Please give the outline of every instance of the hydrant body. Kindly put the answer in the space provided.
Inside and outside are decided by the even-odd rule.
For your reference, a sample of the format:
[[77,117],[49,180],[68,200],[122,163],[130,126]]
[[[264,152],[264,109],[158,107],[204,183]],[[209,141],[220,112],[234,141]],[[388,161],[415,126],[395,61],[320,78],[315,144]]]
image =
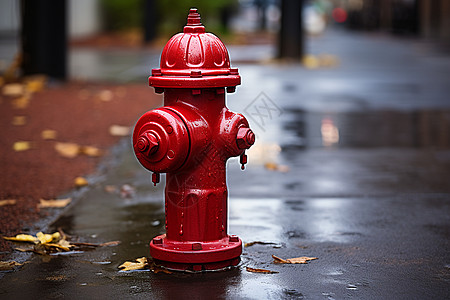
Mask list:
[[242,248],[242,242],[237,236],[227,235],[227,219],[228,209],[227,202],[226,165],[228,158],[240,155],[242,166],[246,163],[245,151],[254,143],[255,137],[245,117],[227,110],[225,99],[226,91],[233,92],[240,81],[238,70],[231,68],[227,50],[220,39],[210,33],[206,33],[196,9],[191,9],[184,31],[172,37],[166,45],[161,56],[161,69],[153,69],[148,83],[159,93],[164,93],[164,106],[145,113],[138,121],[134,129],[133,138],[134,150],[137,158],[143,166],[153,172],[152,178],[155,185],[159,182],[159,173],[166,173],[165,204],[165,222],[166,234],[154,238],[150,243],[150,253],[156,263],[172,269],[199,271],[220,269],[238,264]]

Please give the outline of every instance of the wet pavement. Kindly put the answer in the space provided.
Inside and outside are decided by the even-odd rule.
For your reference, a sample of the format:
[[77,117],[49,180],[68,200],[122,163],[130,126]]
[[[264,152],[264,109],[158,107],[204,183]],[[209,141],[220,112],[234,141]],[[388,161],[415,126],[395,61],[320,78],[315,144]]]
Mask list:
[[[447,299],[450,280],[450,132],[450,56],[442,54],[423,42],[349,33],[337,32],[311,41],[308,46],[311,53],[329,53],[339,56],[339,67],[310,70],[294,64],[260,64],[238,63],[244,84],[228,97],[228,107],[246,115],[257,136],[257,142],[249,153],[249,163],[245,172],[241,171],[236,158],[228,162],[229,214],[229,233],[240,235],[244,242],[262,241],[270,244],[245,247],[240,267],[224,272],[196,274],[154,274],[148,271],[118,272],[118,266],[125,261],[148,255],[148,242],[155,236],[164,232],[164,212],[163,201],[164,177],[157,187],[151,186],[150,175],[136,162],[127,139],[118,145],[112,158],[97,181],[48,231],[61,227],[67,233],[89,242],[121,241],[121,245],[56,256],[35,256],[19,271],[7,274],[0,280],[0,298],[123,298],[130,297],[166,299],[190,298],[275,299]],[[155,67],[155,55],[129,54],[130,65],[109,65],[108,79],[137,78],[144,68]],[[304,265],[282,265],[272,263],[271,254],[284,258],[311,256],[319,258]],[[137,195],[129,199],[104,191],[107,185],[122,187],[125,183],[134,186]],[[248,49],[230,48],[232,63],[234,53],[244,61],[248,60]],[[259,46],[255,60],[263,60],[272,51],[269,46]],[[245,266],[277,271],[277,274],[247,273]],[[105,57],[104,68],[110,63]],[[110,58],[123,62],[120,57]]]

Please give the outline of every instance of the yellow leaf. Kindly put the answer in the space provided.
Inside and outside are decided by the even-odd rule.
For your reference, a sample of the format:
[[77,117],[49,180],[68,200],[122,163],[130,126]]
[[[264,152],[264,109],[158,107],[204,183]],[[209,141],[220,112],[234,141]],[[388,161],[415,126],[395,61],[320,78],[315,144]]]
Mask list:
[[22,126],[26,124],[27,120],[26,121],[26,116],[14,116],[12,121],[11,124],[15,126]]
[[[45,234],[41,232],[38,232],[36,235],[36,236],[39,240],[41,244],[46,244],[52,242],[54,239],[54,235],[50,234]],[[59,233],[58,234],[59,236]]]
[[15,205],[17,201],[14,199],[9,199],[5,200],[0,200],[0,207],[2,206],[11,205]]
[[27,94],[26,94],[22,96],[13,100],[12,103],[13,108],[18,109],[24,109],[28,107],[30,100],[30,96]]
[[31,235],[24,234],[20,234],[13,237],[2,237],[6,240],[13,241],[23,242],[27,242],[38,243],[39,241],[40,240]]
[[46,83],[46,79],[47,79],[45,75],[36,75],[26,78],[25,82],[25,86],[26,90],[32,93],[40,91],[43,89]]
[[68,252],[66,251],[70,251],[70,248],[65,246],[63,246],[59,244],[49,243],[44,244],[48,247],[52,247]]
[[318,58],[316,56],[312,55],[305,55],[302,60],[303,63],[306,68],[311,69],[316,69],[320,66],[320,62]]
[[74,183],[76,187],[81,187],[85,186],[89,184],[87,180],[83,177],[77,177],[76,179],[75,177]]
[[31,143],[28,141],[17,141],[19,142],[15,142],[13,146],[14,151],[18,152],[23,151],[29,150],[31,147]]
[[263,269],[258,269],[254,268],[246,267],[246,271],[256,273],[260,273],[271,274],[280,273],[276,271],[274,271]]
[[278,257],[274,255],[272,255],[273,259],[274,259],[274,263],[294,264],[307,264],[308,261],[318,259],[315,257],[300,257],[287,259],[283,259]]
[[101,156],[102,155],[102,151],[98,148],[91,146],[82,146],[80,152],[88,156],[95,157]]
[[23,265],[15,261],[0,261],[0,271],[6,271],[13,270],[15,266],[19,266]]
[[108,102],[112,100],[113,96],[113,95],[112,91],[108,90],[105,90],[101,91],[98,95],[98,96],[101,101]]
[[109,129],[109,131],[110,135],[115,136],[126,136],[130,135],[131,129],[131,128],[127,126],[115,125],[111,125]]
[[50,200],[40,199],[40,203],[38,206],[41,208],[61,208],[66,206],[70,203],[72,199],[71,198],[68,198],[64,199],[55,199]]
[[122,269],[122,271],[127,271],[145,269],[143,268],[147,267],[147,258],[145,257],[140,258],[136,259],[137,262],[131,262],[127,261],[123,263],[123,264],[119,266],[119,269]]
[[72,158],[76,157],[79,153],[80,151],[80,147],[78,144],[72,143],[63,143],[57,142],[54,147],[57,152],[62,156],[68,158]]
[[69,248],[74,247],[74,245],[70,244],[71,243],[64,239],[61,239],[58,243],[59,246]]
[[54,130],[46,129],[41,132],[41,138],[45,140],[49,140],[56,139],[57,135],[57,132]]
[[8,96],[15,97],[24,95],[25,91],[25,86],[19,83],[11,83],[3,86],[3,95]]

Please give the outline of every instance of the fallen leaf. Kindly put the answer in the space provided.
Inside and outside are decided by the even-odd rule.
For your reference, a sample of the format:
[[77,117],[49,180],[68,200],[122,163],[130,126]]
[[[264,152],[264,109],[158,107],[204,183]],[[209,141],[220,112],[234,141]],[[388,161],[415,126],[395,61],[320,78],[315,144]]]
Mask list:
[[119,245],[122,242],[118,241],[109,241],[111,242],[99,243],[101,244],[96,243],[80,242],[76,242],[72,243],[73,245],[78,246],[95,247],[113,246]]
[[76,157],[79,153],[80,151],[80,147],[78,144],[72,143],[65,143],[57,142],[54,147],[57,152],[62,156],[68,158],[72,158]]
[[41,244],[46,244],[55,241],[55,242],[59,241],[61,237],[59,232],[56,232],[52,234],[45,234],[41,232],[37,232],[36,236]]
[[26,116],[14,116],[12,121],[11,124],[15,126],[22,126],[26,124],[27,122]]
[[166,269],[162,267],[158,266],[154,264],[152,264],[152,266],[150,268],[151,271],[156,274],[161,273],[169,274],[173,274],[173,272]]
[[24,95],[25,91],[25,88],[23,84],[17,83],[11,83],[3,86],[2,93],[3,91],[3,95],[8,96],[15,97]]
[[15,99],[13,99],[11,103],[12,103],[13,108],[18,109],[24,109],[28,107],[30,100],[30,95],[26,94],[25,95]]
[[38,206],[38,207],[43,208],[61,208],[66,206],[70,203],[72,199],[71,198],[67,198],[65,199],[54,199],[50,200],[40,199],[40,203]]
[[252,246],[256,244],[265,245],[277,245],[277,243],[271,242],[270,242],[255,241],[247,243],[246,244],[245,242],[244,247],[248,247]]
[[70,248],[65,246],[63,246],[59,244],[49,243],[44,244],[48,247],[58,248],[56,249],[62,250],[66,252],[70,251]]
[[101,101],[108,102],[112,100],[113,96],[113,95],[112,91],[108,90],[105,90],[101,91],[98,95],[98,96]]
[[122,198],[133,198],[135,195],[135,188],[128,184],[123,184],[120,190],[120,193]]
[[74,181],[74,183],[76,187],[80,187],[87,186],[89,184],[87,180],[83,177],[76,177]]
[[18,263],[15,261],[0,261],[0,271],[7,271],[12,270],[15,268],[13,267],[24,265],[19,263]]
[[106,185],[104,188],[105,192],[110,193],[112,194],[117,192],[117,187],[113,185]]
[[284,165],[279,165],[273,162],[268,162],[264,164],[265,168],[272,171],[277,171],[282,172],[284,173],[289,172],[290,168],[288,166]]
[[288,263],[287,260],[285,260],[274,255],[272,255],[272,259],[273,258],[275,263]]
[[304,66],[309,69],[316,69],[320,66],[320,62],[318,58],[316,56],[312,55],[305,55],[302,60]]
[[52,140],[56,139],[57,135],[57,131],[56,130],[46,129],[41,132],[41,138],[45,140]]
[[115,125],[111,125],[109,129],[109,131],[110,135],[115,136],[129,136],[131,132],[131,128],[128,126]]
[[107,242],[99,244],[99,246],[103,247],[104,246],[115,246],[120,244],[122,242],[118,241],[109,241],[111,242]]
[[47,79],[45,75],[36,75],[28,77],[25,80],[25,87],[28,92],[34,93],[40,91],[44,88]]
[[272,255],[273,259],[274,259],[274,263],[294,264],[307,264],[307,261],[319,259],[316,257],[300,257],[287,259],[283,259],[278,257],[274,255]]
[[143,269],[148,266],[146,257],[142,257],[134,260],[138,262],[131,262],[127,261],[118,267],[122,271],[140,270]]
[[0,207],[2,206],[11,205],[15,205],[17,201],[14,199],[8,199],[4,200],[0,200]]
[[254,268],[246,267],[246,271],[256,273],[273,274],[278,273],[280,272],[274,271],[263,269],[258,269]]
[[31,235],[23,234],[19,234],[14,237],[3,237],[3,239],[11,241],[23,242],[27,242],[38,243],[39,241],[39,239]]
[[14,143],[13,147],[14,151],[18,152],[23,151],[29,150],[31,147],[31,142],[27,141],[18,141]]
[[82,146],[80,149],[80,153],[84,154],[88,156],[95,157],[101,156],[102,155],[102,151],[98,148],[91,146]]

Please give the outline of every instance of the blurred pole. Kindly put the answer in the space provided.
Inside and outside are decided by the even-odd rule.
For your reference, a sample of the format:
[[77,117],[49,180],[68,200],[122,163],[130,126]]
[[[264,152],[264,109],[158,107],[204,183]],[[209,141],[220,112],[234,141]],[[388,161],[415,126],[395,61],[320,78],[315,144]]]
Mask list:
[[259,20],[259,22],[258,27],[260,31],[265,31],[267,26],[266,23],[266,14],[267,4],[267,0],[255,0],[255,5],[257,9]]
[[41,73],[57,79],[65,80],[67,76],[67,37],[66,14],[66,0],[22,0],[21,3],[22,26],[21,30],[22,50],[22,70],[25,75]]
[[157,16],[156,9],[155,0],[144,0],[144,18],[143,22],[144,30],[144,42],[147,43],[153,41],[156,37]]
[[279,33],[278,56],[280,58],[284,58],[301,59],[303,55],[303,41],[302,10],[303,0],[281,0],[281,27]]

